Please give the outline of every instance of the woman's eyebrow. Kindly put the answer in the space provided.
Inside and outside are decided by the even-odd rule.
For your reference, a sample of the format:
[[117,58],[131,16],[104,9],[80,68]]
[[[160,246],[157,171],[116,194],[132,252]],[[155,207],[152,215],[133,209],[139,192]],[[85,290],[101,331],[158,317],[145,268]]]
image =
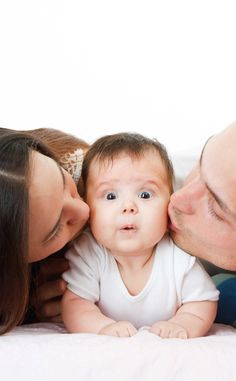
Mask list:
[[[57,221],[53,227],[43,240],[42,243],[44,244],[48,242],[53,236],[57,230],[60,224],[62,215],[62,211],[61,211],[60,215]],[[61,167],[59,166],[61,165],[57,165],[61,175],[63,183],[63,190],[65,189],[65,185],[66,181],[65,180],[65,176]]]

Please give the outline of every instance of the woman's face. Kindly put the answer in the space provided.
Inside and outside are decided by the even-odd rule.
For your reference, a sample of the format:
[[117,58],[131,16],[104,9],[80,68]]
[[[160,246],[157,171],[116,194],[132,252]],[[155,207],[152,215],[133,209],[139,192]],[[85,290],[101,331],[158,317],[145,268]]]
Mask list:
[[29,262],[34,262],[43,259],[62,248],[64,245],[77,236],[88,219],[89,213],[89,206],[80,198],[75,184],[70,174],[64,170],[52,159],[37,152],[33,151],[30,169],[29,200]]

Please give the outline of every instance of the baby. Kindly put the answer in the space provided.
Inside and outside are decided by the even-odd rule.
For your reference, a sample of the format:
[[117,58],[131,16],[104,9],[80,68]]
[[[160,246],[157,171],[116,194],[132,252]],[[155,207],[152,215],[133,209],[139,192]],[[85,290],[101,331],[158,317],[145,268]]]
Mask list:
[[66,255],[70,263],[70,269],[63,274],[63,278],[68,282],[68,288],[64,295],[62,305],[64,322],[69,332],[95,333],[123,337],[134,335],[140,327],[147,326],[150,331],[164,338],[192,338],[206,334],[214,321],[217,307],[218,293],[209,276],[195,258],[176,247],[167,233],[168,217],[168,202],[172,191],[173,169],[164,147],[159,142],[135,133],[121,133],[102,137],[93,144],[85,156],[82,173],[85,187],[85,199],[90,208],[90,229],[85,230],[69,250]]

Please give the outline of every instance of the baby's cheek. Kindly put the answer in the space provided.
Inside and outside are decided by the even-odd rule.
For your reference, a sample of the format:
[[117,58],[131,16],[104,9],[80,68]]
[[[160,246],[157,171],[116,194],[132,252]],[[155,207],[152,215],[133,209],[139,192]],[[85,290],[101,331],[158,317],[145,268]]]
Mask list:
[[166,230],[167,228],[168,221],[168,217],[167,208],[163,208],[163,209],[159,215],[158,220],[159,218],[159,225],[162,226],[163,230]]
[[99,211],[96,209],[97,210],[92,210],[90,214],[89,224],[93,234],[95,237],[96,238],[102,234],[102,231],[104,235],[104,231],[108,225],[105,214],[103,212]]

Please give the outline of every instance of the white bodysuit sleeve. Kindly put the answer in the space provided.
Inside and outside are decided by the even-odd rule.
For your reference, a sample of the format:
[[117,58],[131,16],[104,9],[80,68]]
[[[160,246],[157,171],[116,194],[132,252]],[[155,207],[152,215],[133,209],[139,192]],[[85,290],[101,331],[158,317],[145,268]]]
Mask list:
[[93,237],[89,232],[85,231],[73,244],[71,248],[67,252],[65,256],[69,261],[69,269],[63,273],[63,279],[68,283],[67,288],[74,293],[79,296],[96,303],[99,299],[99,275],[102,265],[101,261],[102,253],[101,248],[96,243]]
[[198,301],[217,301],[219,298],[219,292],[216,288],[211,278],[196,257],[191,256],[179,249],[176,250],[180,251],[175,255],[180,256],[179,266],[176,266],[176,269],[180,268],[179,269],[176,274],[176,278],[179,278],[179,290],[181,297],[181,304],[184,303]]

